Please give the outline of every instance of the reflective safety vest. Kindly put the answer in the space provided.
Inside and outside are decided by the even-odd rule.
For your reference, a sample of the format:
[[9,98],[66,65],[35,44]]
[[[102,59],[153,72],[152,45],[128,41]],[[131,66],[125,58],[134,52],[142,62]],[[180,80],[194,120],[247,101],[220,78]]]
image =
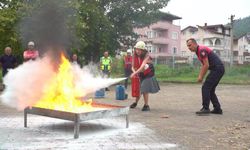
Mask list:
[[104,56],[102,57],[101,58],[101,70],[106,71],[110,71],[111,67],[111,63],[112,61],[110,57],[105,58]]

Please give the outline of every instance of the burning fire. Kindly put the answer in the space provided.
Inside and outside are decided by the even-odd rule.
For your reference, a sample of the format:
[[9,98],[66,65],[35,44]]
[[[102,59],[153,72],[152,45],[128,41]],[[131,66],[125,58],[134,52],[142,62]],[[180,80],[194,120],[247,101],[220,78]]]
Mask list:
[[74,76],[71,63],[66,59],[64,55],[61,55],[61,62],[62,62],[59,67],[58,72],[55,77],[53,77],[50,83],[44,90],[44,94],[43,97],[33,106],[37,107],[55,110],[71,112],[83,112],[90,111],[94,109],[91,104],[92,104],[92,100],[84,101],[80,98],[84,91],[79,91],[81,90],[77,89],[74,83],[77,82]]

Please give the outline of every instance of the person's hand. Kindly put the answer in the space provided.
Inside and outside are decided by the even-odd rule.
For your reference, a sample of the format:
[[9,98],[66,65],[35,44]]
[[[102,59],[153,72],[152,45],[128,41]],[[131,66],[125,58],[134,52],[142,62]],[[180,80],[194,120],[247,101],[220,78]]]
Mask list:
[[135,72],[133,72],[130,76],[131,79],[135,74]]
[[201,83],[203,80],[203,78],[199,76],[197,80],[197,82]]

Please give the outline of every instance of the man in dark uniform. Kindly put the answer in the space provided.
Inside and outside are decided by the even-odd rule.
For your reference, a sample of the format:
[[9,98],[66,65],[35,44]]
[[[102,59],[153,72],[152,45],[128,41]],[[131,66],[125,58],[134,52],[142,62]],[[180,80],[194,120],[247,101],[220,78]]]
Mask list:
[[[203,115],[211,113],[216,114],[222,114],[223,112],[220,105],[219,101],[215,93],[216,86],[217,86],[220,80],[224,74],[225,70],[224,71],[224,66],[222,62],[218,56],[209,48],[205,46],[198,45],[195,39],[191,38],[186,41],[188,47],[190,51],[195,52],[202,65],[198,78],[198,82],[202,82],[204,77],[206,74],[207,70],[211,70],[210,71],[202,87],[202,104],[203,106],[201,110],[196,112],[197,115]],[[214,108],[211,112],[209,108],[210,101],[210,99],[212,103]]]
[[10,69],[14,69],[12,68],[16,67],[17,63],[17,61],[16,57],[12,55],[12,49],[10,47],[6,47],[4,50],[4,56],[3,54],[0,58],[0,63],[2,67],[2,74],[3,78],[7,73],[9,68]]
[[[8,69],[12,69],[17,66],[17,61],[16,57],[12,55],[12,49],[10,47],[6,47],[4,50],[4,56],[3,54],[0,58],[0,64],[2,68],[2,77],[3,77],[8,73]],[[6,85],[2,84],[2,88],[0,89],[1,91],[4,90],[5,86]]]

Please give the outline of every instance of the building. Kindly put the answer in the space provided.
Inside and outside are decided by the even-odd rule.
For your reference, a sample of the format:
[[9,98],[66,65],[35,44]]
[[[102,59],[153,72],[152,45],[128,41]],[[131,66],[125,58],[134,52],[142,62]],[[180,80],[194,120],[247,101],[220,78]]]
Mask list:
[[181,55],[180,47],[181,41],[180,37],[181,29],[180,31],[180,26],[172,24],[174,20],[180,19],[182,18],[168,13],[163,13],[164,15],[157,22],[150,25],[146,27],[138,28],[134,28],[134,32],[140,37],[136,40],[139,41],[144,41],[146,44],[147,48],[151,54],[155,62],[156,63],[165,64],[171,59],[175,56],[177,57]]
[[237,37],[235,35],[234,40],[234,62],[240,64],[245,64],[250,63],[250,32],[248,33],[247,33],[241,36]]
[[243,64],[249,64],[250,62],[250,26],[249,27],[250,21],[250,16],[246,17],[241,19],[233,20],[233,26],[234,44],[234,63]]
[[[194,61],[193,60],[196,56],[188,50],[187,46],[186,45],[186,40],[190,38],[193,38],[197,40],[198,44],[204,45],[209,47],[226,63],[230,63],[231,55],[231,39],[230,35],[231,31],[231,27],[228,25],[224,25],[220,24],[216,25],[207,25],[205,22],[204,26],[201,26],[197,25],[197,27],[191,26],[189,26],[181,30],[181,54],[183,57],[187,57],[190,63]],[[233,63],[236,64],[245,64],[250,63],[250,30],[246,24],[250,21],[250,17],[247,17],[247,18],[240,20],[235,23],[234,22],[233,31]]]
[[210,47],[217,55],[219,55],[223,62],[230,62],[230,41],[231,43],[230,36],[230,28],[231,27],[220,24],[216,25],[209,25],[209,27],[206,23],[204,26],[196,26],[198,27],[189,26],[181,30],[181,53],[183,57],[187,57],[190,63],[194,61],[193,60],[196,56],[192,53],[190,51],[187,47],[186,44],[186,40],[190,38],[192,38],[196,39],[197,43],[203,45]]

